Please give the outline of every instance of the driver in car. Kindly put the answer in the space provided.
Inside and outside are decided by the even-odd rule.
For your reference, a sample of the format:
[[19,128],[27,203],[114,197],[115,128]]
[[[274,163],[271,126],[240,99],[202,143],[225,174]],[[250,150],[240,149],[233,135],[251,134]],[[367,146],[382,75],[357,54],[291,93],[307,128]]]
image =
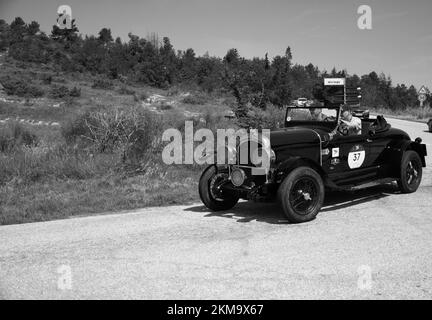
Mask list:
[[361,123],[361,119],[352,115],[349,109],[343,109],[342,112],[340,121],[336,129],[329,134],[331,140],[338,133],[344,136],[355,135],[360,135],[361,133],[362,124]]
[[313,121],[323,121],[325,120],[325,116],[322,113],[322,109],[320,108],[311,108],[309,109],[310,113],[310,120]]
[[309,105],[310,109],[309,108],[310,116],[308,120],[313,121],[325,121],[326,116],[322,113],[322,108],[323,104],[320,102],[316,100],[314,100],[312,104]]

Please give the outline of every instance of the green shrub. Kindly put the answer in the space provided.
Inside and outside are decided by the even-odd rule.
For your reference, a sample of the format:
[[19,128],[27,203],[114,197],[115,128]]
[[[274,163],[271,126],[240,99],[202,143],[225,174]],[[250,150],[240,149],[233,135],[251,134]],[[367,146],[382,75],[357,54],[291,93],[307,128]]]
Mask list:
[[51,98],[58,99],[65,98],[63,97],[69,96],[70,93],[68,87],[64,86],[53,85],[50,91],[50,94],[49,94]]
[[120,94],[125,95],[134,95],[135,93],[135,91],[123,85],[116,91]]
[[81,95],[81,88],[74,87],[70,90],[69,95],[69,96],[74,97],[80,97]]
[[50,74],[43,74],[41,75],[41,79],[43,83],[43,84],[47,85],[51,85],[51,84],[53,80],[53,76]]
[[0,82],[4,88],[6,94],[10,95],[14,95],[22,97],[40,97],[44,95],[44,91],[38,86],[31,84],[31,80],[26,78],[21,78],[14,76],[7,76],[0,79]]
[[0,152],[11,152],[16,149],[22,146],[32,147],[37,145],[38,141],[37,136],[21,125],[16,122],[10,122],[0,129]]
[[92,86],[92,88],[97,89],[103,89],[107,90],[109,89],[113,89],[113,84],[111,81],[104,79],[100,78],[95,80]]
[[241,127],[245,128],[262,129],[275,129],[280,128],[284,126],[284,121],[285,113],[283,109],[273,105],[269,105],[264,109],[254,107],[250,105],[247,106],[246,114],[241,117],[236,119],[237,124]]
[[135,93],[134,95],[134,99],[136,102],[145,101],[149,96],[146,92],[143,92],[139,93]]
[[171,104],[164,102],[160,104],[157,108],[160,110],[169,110],[173,109],[173,106]]
[[208,97],[202,94],[196,94],[192,95],[189,95],[187,96],[182,99],[182,103],[194,105],[202,105],[208,102]]

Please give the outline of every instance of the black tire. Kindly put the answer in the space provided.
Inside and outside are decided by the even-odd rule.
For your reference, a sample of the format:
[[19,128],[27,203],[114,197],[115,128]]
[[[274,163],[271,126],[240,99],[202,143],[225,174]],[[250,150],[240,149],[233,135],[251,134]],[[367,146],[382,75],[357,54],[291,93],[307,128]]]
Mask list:
[[[325,193],[324,185],[321,176],[314,170],[308,167],[299,167],[289,173],[279,187],[278,192],[278,198],[284,213],[290,223],[301,223],[313,220],[316,216],[323,205]],[[303,191],[304,187],[308,192]]]
[[422,177],[422,163],[420,157],[417,152],[411,150],[405,151],[402,157],[400,167],[400,178],[398,182],[399,187],[402,193],[411,193],[415,192],[418,188],[420,184]]
[[214,211],[221,211],[228,210],[232,208],[238,203],[239,197],[235,195],[229,194],[218,193],[216,198],[215,193],[211,191],[211,184],[214,179],[220,179],[216,176],[225,174],[228,175],[228,173],[221,173],[217,170],[216,166],[213,165],[206,168],[202,174],[199,181],[199,193],[201,200],[206,207]]

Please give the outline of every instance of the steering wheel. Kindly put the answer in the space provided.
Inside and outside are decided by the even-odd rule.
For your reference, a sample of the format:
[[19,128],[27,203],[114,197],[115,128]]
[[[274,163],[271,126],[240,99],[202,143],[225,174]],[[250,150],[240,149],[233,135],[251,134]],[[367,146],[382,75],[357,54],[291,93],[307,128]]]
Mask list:
[[336,117],[332,116],[328,116],[324,118],[323,121],[326,122],[332,122],[336,120]]
[[337,131],[342,135],[348,135],[349,131],[349,129],[347,125],[342,122],[342,123],[339,124],[338,127]]

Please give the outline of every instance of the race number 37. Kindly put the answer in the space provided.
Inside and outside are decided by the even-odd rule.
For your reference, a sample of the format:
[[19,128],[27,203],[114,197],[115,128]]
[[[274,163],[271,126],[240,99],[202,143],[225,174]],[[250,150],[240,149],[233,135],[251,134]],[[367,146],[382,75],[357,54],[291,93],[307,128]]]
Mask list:
[[353,169],[360,168],[362,165],[365,159],[366,153],[363,147],[359,146],[356,146],[349,152],[348,157],[348,164],[349,168]]

